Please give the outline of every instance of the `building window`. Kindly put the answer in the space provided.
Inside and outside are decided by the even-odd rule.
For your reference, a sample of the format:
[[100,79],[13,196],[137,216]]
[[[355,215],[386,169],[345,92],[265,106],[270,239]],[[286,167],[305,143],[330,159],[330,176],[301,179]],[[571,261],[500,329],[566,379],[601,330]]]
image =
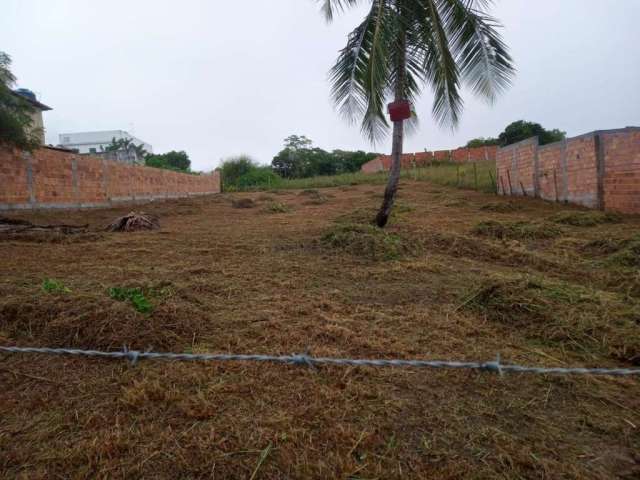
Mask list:
[[89,149],[89,153],[94,154],[96,154],[97,153],[96,148],[92,148],[94,147],[90,148]]
[[68,136],[64,136],[63,139],[63,143],[67,144],[70,143],[70,137]]

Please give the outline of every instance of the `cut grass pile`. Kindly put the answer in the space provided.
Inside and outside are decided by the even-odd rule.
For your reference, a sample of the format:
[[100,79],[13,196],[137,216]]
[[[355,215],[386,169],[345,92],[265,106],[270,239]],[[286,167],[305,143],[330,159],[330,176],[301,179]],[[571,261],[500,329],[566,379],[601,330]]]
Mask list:
[[523,209],[523,206],[521,202],[513,201],[503,201],[499,202],[491,202],[481,205],[480,210],[485,211],[499,213],[510,213],[519,211]]
[[241,209],[245,209],[254,208],[258,205],[256,203],[253,199],[249,198],[238,198],[240,199],[233,198],[232,200],[232,204],[233,208]]
[[369,224],[339,223],[328,230],[321,238],[322,244],[331,248],[346,252],[352,255],[373,260],[396,260],[416,252],[416,246],[399,235]]
[[299,195],[308,198],[302,203],[305,205],[322,205],[328,202],[329,198],[327,195],[322,193],[317,190],[313,189],[307,189],[300,192]]
[[287,213],[291,211],[291,207],[285,203],[276,201],[270,201],[265,207],[264,211],[267,213]]
[[640,302],[630,302],[621,295],[596,291],[566,282],[549,282],[539,278],[523,277],[512,278],[499,277],[490,279],[480,288],[476,290],[463,302],[463,306],[484,316],[489,320],[518,329],[530,338],[562,345],[586,356],[605,355],[640,366],[640,339],[637,322],[640,317]]
[[580,227],[590,227],[602,224],[611,223],[619,223],[622,221],[622,217],[616,213],[596,211],[563,211],[552,216],[549,220],[556,223]]
[[533,240],[550,239],[558,237],[562,234],[562,230],[553,224],[526,221],[508,222],[493,220],[489,220],[478,223],[473,229],[473,233],[477,235],[503,240]]
[[581,251],[585,253],[601,257],[605,257],[604,264],[611,267],[619,267],[633,269],[640,267],[640,235],[635,235],[630,238],[624,239],[619,239],[607,237],[601,238],[597,238],[588,242],[581,247]]

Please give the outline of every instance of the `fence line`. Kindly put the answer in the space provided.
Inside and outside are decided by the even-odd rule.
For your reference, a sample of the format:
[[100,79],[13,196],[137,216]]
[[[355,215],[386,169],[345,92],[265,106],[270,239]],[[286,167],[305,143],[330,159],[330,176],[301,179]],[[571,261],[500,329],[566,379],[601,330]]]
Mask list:
[[506,372],[546,374],[576,374],[621,376],[640,375],[640,368],[616,368],[548,367],[525,366],[514,364],[501,364],[499,354],[495,360],[487,362],[469,362],[438,360],[376,359],[364,359],[321,357],[316,357],[305,354],[283,355],[239,354],[197,354],[141,351],[124,349],[120,351],[105,351],[57,348],[13,347],[0,346],[0,352],[11,353],[25,353],[82,356],[115,359],[127,359],[133,364],[142,359],[158,359],[178,361],[208,361],[267,362],[300,365],[312,367],[318,365],[393,367],[439,368],[458,369],[469,369],[502,374]]

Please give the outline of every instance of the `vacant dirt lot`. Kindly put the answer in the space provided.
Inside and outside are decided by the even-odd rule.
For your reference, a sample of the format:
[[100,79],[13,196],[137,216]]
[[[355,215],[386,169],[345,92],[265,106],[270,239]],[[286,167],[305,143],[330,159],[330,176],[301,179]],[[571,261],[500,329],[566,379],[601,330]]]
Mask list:
[[[159,216],[161,230],[136,233],[105,233],[100,229],[130,208],[74,212],[20,213],[9,216],[39,223],[89,224],[89,232],[72,235],[39,233],[0,235],[0,345],[111,349],[131,348],[178,352],[289,353],[309,352],[321,356],[490,360],[500,351],[504,362],[554,366],[640,366],[640,219],[609,216],[526,199],[517,200],[405,181],[389,231],[383,234],[365,224],[380,199],[382,187],[365,185],[308,192],[224,195],[146,205],[138,209]],[[326,367],[317,369],[275,364],[212,364],[143,361],[133,366],[124,361],[0,354],[0,471],[3,478],[475,478],[640,478],[640,378],[507,375],[462,371]],[[132,302],[111,298],[111,289],[139,288],[153,310],[141,314]]]

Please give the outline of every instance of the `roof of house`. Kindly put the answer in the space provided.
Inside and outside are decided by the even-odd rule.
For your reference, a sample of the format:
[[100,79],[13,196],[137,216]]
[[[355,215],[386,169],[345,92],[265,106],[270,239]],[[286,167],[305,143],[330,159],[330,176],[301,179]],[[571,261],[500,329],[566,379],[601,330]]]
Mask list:
[[25,100],[33,106],[37,108],[42,111],[52,110],[52,108],[38,101],[35,97],[35,95],[32,97],[24,93],[19,90],[15,91],[12,91],[13,94],[20,97],[21,99]]

